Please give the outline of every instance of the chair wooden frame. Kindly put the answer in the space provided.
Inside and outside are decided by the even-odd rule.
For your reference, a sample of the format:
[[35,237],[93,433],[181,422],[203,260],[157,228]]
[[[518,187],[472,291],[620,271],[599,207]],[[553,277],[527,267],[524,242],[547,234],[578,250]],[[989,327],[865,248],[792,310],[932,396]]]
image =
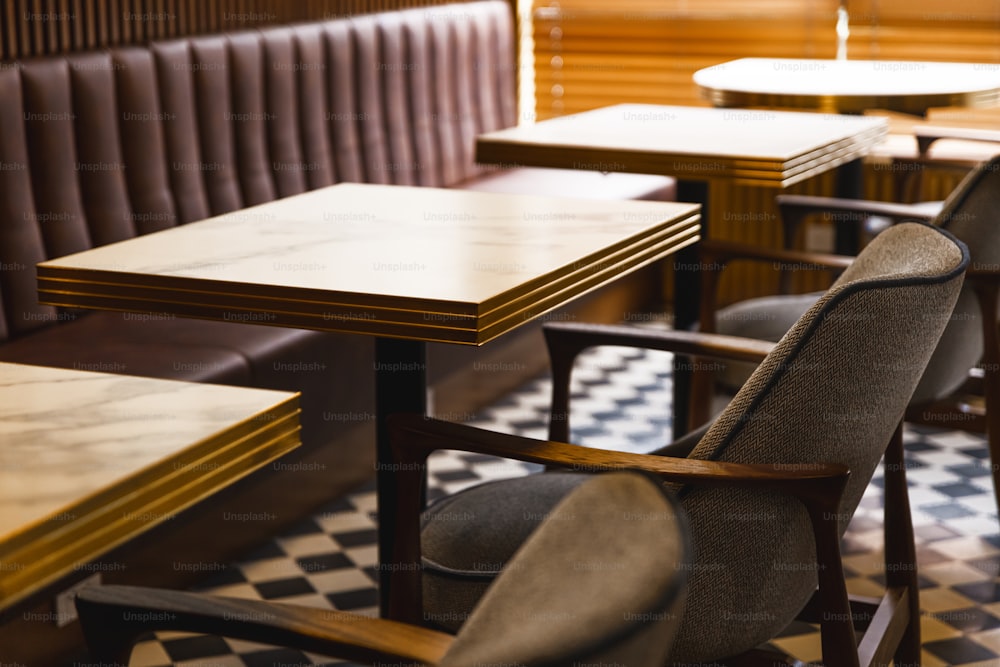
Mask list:
[[[881,599],[852,598],[847,594],[841,557],[837,510],[850,472],[843,466],[818,462],[814,465],[789,467],[739,464],[618,452],[577,446],[565,443],[569,427],[569,375],[575,358],[582,350],[601,345],[636,346],[698,356],[760,362],[774,344],[726,336],[676,331],[656,331],[623,327],[563,323],[546,325],[545,332],[554,371],[550,441],[539,441],[411,415],[397,415],[390,419],[393,461],[399,482],[397,500],[397,547],[391,566],[390,610],[394,618],[419,623],[422,607],[420,564],[420,512],[427,457],[437,449],[451,449],[492,455],[573,470],[591,471],[636,468],[660,476],[664,481],[702,486],[741,486],[787,493],[801,502],[809,513],[817,552],[819,588],[804,612],[804,619],[819,622],[825,667],[866,667],[888,664],[893,658],[900,664],[918,664],[920,655],[919,606],[914,550],[899,427],[886,449],[886,511],[901,520],[886,523],[886,591]],[[735,665],[794,664],[788,657],[758,650],[731,661]],[[867,630],[859,644],[854,631]]]
[[[655,477],[632,470],[627,474],[592,476],[560,502],[560,513],[541,523],[496,580],[456,637],[418,626],[335,610],[133,586],[91,586],[79,591],[76,600],[82,628],[93,658],[101,665],[126,664],[134,642],[148,632],[170,630],[237,638],[371,664],[472,665],[507,661],[535,665],[569,664],[571,660],[596,656],[631,656],[640,664],[652,667],[662,662],[682,619],[691,549],[687,518],[673,494],[660,487]],[[616,572],[597,575],[576,566],[589,557],[618,566]],[[646,538],[653,548],[621,553],[618,544]],[[596,526],[610,537],[603,545],[594,545],[589,530]],[[623,511],[639,510],[634,520],[622,521]],[[525,645],[510,644],[508,634],[519,636]],[[663,554],[670,554],[673,567],[662,567]],[[535,615],[554,620],[549,624],[539,624]],[[566,638],[574,625],[580,627],[579,634]]]
[[92,660],[102,665],[127,665],[132,646],[140,635],[154,631],[173,631],[207,633],[239,639],[283,646],[316,653],[334,655],[348,660],[369,663],[436,664],[446,652],[454,639],[451,635],[416,626],[344,612],[151,588],[124,586],[100,586],[87,589],[86,595],[76,599]]
[[[718,288],[722,271],[733,261],[761,261],[786,266],[803,264],[828,268],[833,272],[843,271],[852,261],[854,257],[802,251],[792,249],[802,224],[809,215],[823,212],[835,214],[837,220],[861,225],[870,216],[885,217],[895,223],[915,220],[929,222],[936,217],[923,209],[904,204],[796,195],[777,196],[784,232],[784,249],[776,249],[712,240],[701,241],[700,252],[704,269],[701,286],[700,330],[714,332]],[[975,295],[981,312],[983,355],[979,368],[971,371],[969,380],[961,391],[982,396],[982,405],[961,401],[943,401],[911,407],[905,415],[906,421],[927,422],[921,413],[932,413],[935,425],[986,434],[990,456],[995,502],[1000,510],[1000,329],[1000,311],[997,306],[1000,295],[1000,267],[970,265],[966,272],[966,283]],[[693,397],[689,424],[700,424],[708,419],[712,381],[709,373],[700,373],[692,383]],[[785,294],[790,291],[787,272],[782,271],[778,293]]]

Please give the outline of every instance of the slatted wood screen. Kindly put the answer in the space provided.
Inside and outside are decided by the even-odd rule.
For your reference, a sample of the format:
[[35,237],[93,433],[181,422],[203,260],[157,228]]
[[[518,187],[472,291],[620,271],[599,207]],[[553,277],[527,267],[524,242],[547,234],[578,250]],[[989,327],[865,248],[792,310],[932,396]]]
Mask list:
[[536,0],[532,14],[535,49],[537,113],[540,119],[624,101],[684,104],[703,104],[691,79],[695,70],[742,56],[831,57],[835,50],[835,0],[690,0],[625,0],[614,2],[599,0]]
[[852,22],[849,57],[857,59],[959,61],[993,63],[1000,63],[1000,3],[995,0],[849,0]]
[[115,45],[140,43],[155,39],[251,28],[264,25],[330,18],[415,6],[446,4],[451,0],[0,0],[0,59],[8,60],[46,54],[92,49]]
[[[836,50],[836,0],[621,0],[535,0],[530,9],[534,44],[536,112],[540,119],[624,101],[682,104],[704,104],[690,78],[695,70],[736,58],[753,56],[817,58],[833,57]],[[1000,63],[1000,3],[995,0],[849,0],[848,7],[851,18],[848,56],[855,59],[906,59]]]
[[[535,67],[535,114],[541,119],[623,102],[705,105],[691,79],[696,70],[740,57],[832,58],[836,53],[837,0],[535,0],[529,10]],[[849,0],[850,26],[848,57],[858,59],[960,60],[990,63],[1000,63],[1000,3],[996,0]],[[718,184],[711,193],[711,237],[772,246],[780,244],[781,235],[773,200],[775,191]],[[729,270],[721,288],[724,302],[770,293],[778,286],[774,270],[747,265]],[[893,173],[867,171],[866,196],[889,199],[895,189]],[[925,194],[934,197],[949,192],[956,182],[954,174],[924,178]],[[791,188],[794,193],[833,194],[833,179],[828,175]],[[820,289],[826,277],[802,274],[796,282],[797,289]]]

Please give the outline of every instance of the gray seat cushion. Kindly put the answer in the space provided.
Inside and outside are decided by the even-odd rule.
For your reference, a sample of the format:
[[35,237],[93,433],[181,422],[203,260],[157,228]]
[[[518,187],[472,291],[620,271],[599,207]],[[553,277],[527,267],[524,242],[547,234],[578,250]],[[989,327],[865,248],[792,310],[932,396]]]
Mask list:
[[[686,522],[676,506],[661,493],[658,480],[635,474],[614,473],[602,475],[559,475],[560,483],[574,487],[530,535],[472,613],[439,665],[443,666],[500,665],[550,666],[555,665],[618,665],[661,667],[679,622],[683,583],[687,573],[688,545]],[[587,482],[578,486],[576,477]],[[535,524],[534,517],[523,523]]]
[[[957,390],[967,378],[968,370],[982,357],[983,345],[979,308],[971,290],[963,290],[952,316],[912,396],[911,405],[920,406],[945,397]],[[776,342],[818,300],[822,293],[810,293],[799,295],[779,295],[745,300],[719,310],[716,316],[716,333]],[[726,361],[716,379],[726,390],[737,391],[746,381],[755,368],[753,363]]]
[[[798,295],[781,295],[748,299],[719,310],[716,314],[716,333],[777,342],[788,330],[821,296],[822,292]],[[723,364],[723,369],[717,374],[717,380],[727,389],[735,391],[745,383],[756,366],[754,363],[730,361],[726,360]]]
[[[901,223],[877,237],[819,301],[786,334],[688,455],[702,460],[787,466],[812,465],[819,461],[841,464],[851,471],[836,513],[843,534],[864,492],[956,302],[968,258],[965,248],[930,226]],[[771,639],[796,617],[814,593],[817,582],[812,526],[806,508],[785,495],[767,490],[744,488],[684,488],[678,491],[689,518],[696,558],[688,578],[688,604],[672,655],[677,661],[706,662],[741,653]],[[572,473],[546,473],[470,489],[429,510],[422,531],[426,571],[424,608],[428,620],[459,625],[487,581],[574,482]]]
[[590,477],[584,474],[552,472],[483,484],[450,496],[432,505],[423,515],[421,536],[424,573],[424,619],[432,624],[455,633],[490,584],[521,545],[567,494]]

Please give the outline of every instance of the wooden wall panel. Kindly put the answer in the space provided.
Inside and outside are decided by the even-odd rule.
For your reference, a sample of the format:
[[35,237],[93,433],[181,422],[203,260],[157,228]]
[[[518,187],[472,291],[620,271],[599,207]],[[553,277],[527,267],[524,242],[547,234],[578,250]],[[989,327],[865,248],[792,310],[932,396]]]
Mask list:
[[[836,53],[836,0],[616,0],[534,0],[531,10],[535,65],[535,116],[540,119],[626,102],[690,105],[705,105],[691,77],[696,70],[741,57],[833,58]],[[940,0],[852,0],[848,58],[944,60],[1000,63],[1000,3],[995,0],[967,0],[950,6]],[[780,244],[780,228],[773,200],[776,191],[716,184],[711,193],[710,237],[774,247]],[[729,270],[722,285],[722,301],[727,302],[774,292],[778,282],[774,269],[746,264]],[[892,174],[866,169],[866,196],[891,200],[896,187]],[[923,196],[942,199],[957,182],[955,173],[929,174],[922,181]],[[828,195],[833,192],[832,174],[792,187],[793,192]],[[824,288],[825,275],[800,271],[793,283],[799,291]]]
[[[532,0],[530,13],[534,43],[536,114],[541,119],[621,102],[653,102],[695,105],[704,104],[690,77],[697,69],[748,56],[812,58],[834,57],[836,49],[837,0],[699,0],[695,3],[682,0]],[[940,0],[850,0],[849,59],[960,61],[1000,64],[1000,3],[995,0],[968,0],[952,7]]]
[[415,6],[449,4],[455,0],[4,0],[0,5],[0,61],[57,53],[93,49],[126,44],[140,44],[155,39],[251,28],[266,25],[333,18]]
[[532,13],[535,62],[536,115],[541,119],[626,101],[694,105],[704,105],[692,80],[693,71],[735,58],[751,56],[793,57],[831,57],[835,52],[835,0],[761,0],[751,3],[740,0],[702,0],[690,3],[673,0],[622,0],[611,4],[589,0],[536,0]]

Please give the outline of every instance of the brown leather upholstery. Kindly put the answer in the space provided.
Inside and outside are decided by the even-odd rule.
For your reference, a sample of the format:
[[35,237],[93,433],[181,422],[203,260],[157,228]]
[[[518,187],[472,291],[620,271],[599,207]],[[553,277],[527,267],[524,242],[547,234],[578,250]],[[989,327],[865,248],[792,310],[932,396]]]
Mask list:
[[[34,265],[40,261],[224,213],[342,181],[466,187],[575,194],[600,191],[614,197],[671,197],[668,178],[615,175],[631,186],[601,188],[595,175],[547,170],[547,180],[531,172],[509,174],[486,171],[472,162],[475,135],[515,123],[514,29],[508,2],[492,0],[439,8],[400,11],[314,23],[156,42],[148,46],[36,59],[0,68],[0,338],[0,359],[148,375],[300,390],[304,393],[303,433],[306,444],[326,444],[338,426],[323,413],[365,410],[367,395],[353,378],[371,378],[371,341],[348,336],[271,328],[241,323],[135,319],[119,313],[69,314],[37,303]],[[338,392],[338,378],[352,378],[353,393]]]
[[[600,192],[607,197],[670,197],[671,179],[544,170],[495,171],[472,164],[475,133],[516,123],[514,27],[508,2],[493,0],[426,10],[410,10],[186,39],[173,39],[103,52],[53,56],[17,63],[0,63],[0,360],[302,391],[303,447],[157,529],[157,534],[122,547],[114,557],[128,563],[127,570],[105,573],[105,582],[166,586],[189,585],[195,575],[163,565],[166,554],[180,562],[224,562],[374,475],[373,341],[368,337],[283,329],[233,322],[151,318],[113,312],[75,313],[37,304],[36,265],[39,261],[344,181],[364,181],[577,195]],[[80,637],[75,629],[27,621],[0,626],[6,637],[31,633],[29,664],[68,662]],[[429,375],[473,365],[471,351],[431,346]],[[232,513],[268,518],[246,523],[227,519]],[[66,578],[64,589],[84,576],[83,569]]]

